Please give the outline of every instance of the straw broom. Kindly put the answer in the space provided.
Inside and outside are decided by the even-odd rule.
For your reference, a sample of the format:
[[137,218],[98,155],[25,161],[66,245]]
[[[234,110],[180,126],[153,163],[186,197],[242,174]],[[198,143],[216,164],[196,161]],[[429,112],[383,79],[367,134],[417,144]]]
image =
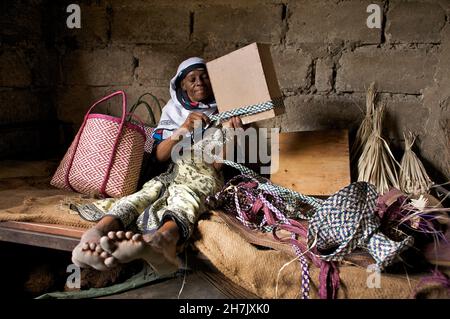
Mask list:
[[403,156],[401,161],[400,176],[400,186],[402,191],[408,194],[417,195],[428,193],[433,183],[427,173],[422,163],[415,153],[412,149],[414,143],[416,138],[411,131],[407,133],[409,134],[403,133],[405,142],[405,152]]
[[399,189],[399,180],[395,165],[399,165],[395,159],[386,141],[381,136],[382,126],[382,122],[385,110],[385,105],[383,104],[377,109],[375,109],[373,114],[372,131],[364,147],[358,162],[358,181],[366,181],[376,186],[378,192],[381,194],[388,191],[392,187]]
[[366,100],[366,114],[357,131],[355,139],[351,149],[351,161],[353,162],[357,159],[361,152],[364,146],[367,142],[372,130],[372,118],[375,108],[375,101],[376,95],[375,82],[372,82],[369,87],[367,91]]

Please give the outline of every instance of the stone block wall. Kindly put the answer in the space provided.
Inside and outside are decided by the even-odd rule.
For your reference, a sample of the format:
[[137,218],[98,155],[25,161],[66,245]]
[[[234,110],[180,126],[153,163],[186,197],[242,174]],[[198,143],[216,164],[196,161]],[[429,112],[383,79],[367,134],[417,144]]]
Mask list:
[[[31,6],[19,1],[5,1],[26,8],[3,28],[0,69],[0,100],[6,101],[2,108],[13,110],[23,99],[37,104],[40,110],[32,113],[34,121],[56,117],[62,134],[58,146],[62,149],[70,142],[87,108],[97,99],[117,89],[126,90],[131,103],[142,93],[151,92],[163,100],[169,99],[168,84],[181,60],[191,56],[201,56],[208,60],[219,57],[254,41],[270,43],[280,85],[286,98],[286,114],[258,124],[262,126],[279,126],[284,131],[347,128],[354,132],[364,115],[366,89],[372,81],[376,81],[381,99],[387,103],[388,112],[385,123],[385,135],[400,155],[402,148],[402,131],[411,129],[418,134],[417,151],[436,178],[450,179],[449,123],[450,119],[450,0],[288,0],[208,1],[116,0],[36,1]],[[66,24],[66,6],[77,2],[81,8],[81,29],[67,29]],[[382,28],[368,28],[366,24],[368,4],[379,4],[382,12]],[[113,114],[117,112],[118,103],[112,101],[103,106],[103,110]],[[11,111],[0,117],[0,124],[11,121]],[[31,121],[29,111],[23,109],[23,118]],[[144,109],[138,114],[145,118]]]
[[52,33],[50,23],[44,19],[45,13],[44,1],[2,1],[0,12],[0,131],[0,158],[24,157],[29,158],[40,158],[48,156],[59,143],[57,118],[52,96],[57,82],[54,77],[56,69],[57,53],[50,48],[46,35]]

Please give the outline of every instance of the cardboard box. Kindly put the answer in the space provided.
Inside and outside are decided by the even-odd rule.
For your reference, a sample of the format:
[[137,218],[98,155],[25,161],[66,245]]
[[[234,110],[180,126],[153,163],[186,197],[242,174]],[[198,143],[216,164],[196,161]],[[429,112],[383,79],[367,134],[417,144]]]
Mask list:
[[[207,63],[207,68],[219,111],[222,112],[246,106],[269,101],[282,97],[271,56],[270,50],[270,46],[266,44],[253,43]],[[248,116],[240,116],[244,124],[271,118],[284,113],[284,105],[267,111]]]

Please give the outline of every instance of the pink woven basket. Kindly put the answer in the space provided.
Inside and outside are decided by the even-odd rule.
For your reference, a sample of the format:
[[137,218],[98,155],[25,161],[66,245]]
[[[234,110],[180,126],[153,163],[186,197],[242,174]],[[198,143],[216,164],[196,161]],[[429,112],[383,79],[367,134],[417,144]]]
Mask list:
[[[146,138],[143,128],[126,121],[126,94],[122,91],[117,91],[101,99],[92,105],[85,115],[84,120],[77,134],[55,173],[50,184],[56,187],[90,195],[108,197],[122,197],[134,193],[137,187],[143,156]],[[94,107],[100,103],[117,95],[122,95],[122,117],[119,118],[101,114],[90,114]]]

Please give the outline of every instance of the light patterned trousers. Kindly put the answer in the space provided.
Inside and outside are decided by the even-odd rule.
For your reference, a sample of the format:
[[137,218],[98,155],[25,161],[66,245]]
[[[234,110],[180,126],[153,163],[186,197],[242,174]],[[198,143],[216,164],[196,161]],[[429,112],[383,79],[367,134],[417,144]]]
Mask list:
[[145,183],[140,191],[119,199],[108,199],[96,201],[92,204],[99,210],[109,215],[119,218],[126,230],[136,226],[141,233],[150,233],[155,231],[168,219],[174,220],[180,229],[181,240],[186,240],[191,236],[193,228],[201,213],[206,212],[205,201],[208,196],[213,195],[223,187],[223,178],[221,173],[216,171],[212,165],[189,158],[181,158],[175,164],[169,182],[157,177]]

